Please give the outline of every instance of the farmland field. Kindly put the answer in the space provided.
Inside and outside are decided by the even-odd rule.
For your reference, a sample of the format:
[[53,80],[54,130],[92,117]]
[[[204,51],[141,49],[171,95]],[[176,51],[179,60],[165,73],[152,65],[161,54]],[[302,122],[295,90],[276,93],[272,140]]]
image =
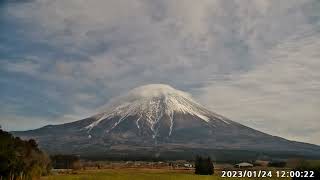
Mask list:
[[[59,174],[41,178],[43,180],[103,180],[109,179],[116,180],[199,180],[212,180],[233,179],[245,180],[246,178],[224,178],[220,177],[219,173],[211,176],[198,175],[194,175],[192,171],[179,171],[160,169],[106,169],[104,170],[95,170],[77,171],[72,173],[66,174]],[[254,179],[263,179],[265,180],[278,179],[274,177],[275,178],[247,178],[253,180]],[[280,179],[287,179],[285,178],[277,178]]]

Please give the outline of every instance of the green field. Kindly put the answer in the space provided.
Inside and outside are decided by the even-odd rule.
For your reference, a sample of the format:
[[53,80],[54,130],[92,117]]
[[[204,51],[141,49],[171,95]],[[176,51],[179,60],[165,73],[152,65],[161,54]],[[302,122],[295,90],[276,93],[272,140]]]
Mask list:
[[[106,170],[96,170],[78,171],[73,174],[63,174],[54,175],[41,178],[44,180],[105,180],[109,179],[116,180],[195,180],[212,180],[233,179],[245,180],[246,178],[224,178],[220,177],[220,175],[205,176],[201,175],[195,175],[191,172],[185,171],[159,170],[149,169],[108,169]],[[277,178],[247,178],[252,180],[255,179],[264,179],[266,180],[277,179]],[[279,178],[280,179],[287,179],[285,178]]]

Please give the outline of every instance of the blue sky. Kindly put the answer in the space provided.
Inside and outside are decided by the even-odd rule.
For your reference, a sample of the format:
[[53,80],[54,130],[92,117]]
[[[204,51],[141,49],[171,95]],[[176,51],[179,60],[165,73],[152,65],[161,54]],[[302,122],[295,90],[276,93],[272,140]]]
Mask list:
[[0,123],[6,130],[22,130],[36,128],[49,124],[56,124],[78,120],[94,114],[112,98],[137,86],[152,83],[164,83],[193,94],[194,98],[214,111],[236,121],[265,132],[290,139],[320,144],[320,110],[320,13],[320,0],[205,0],[201,1],[185,0],[181,1],[175,0],[67,0],[6,0],[0,3]]

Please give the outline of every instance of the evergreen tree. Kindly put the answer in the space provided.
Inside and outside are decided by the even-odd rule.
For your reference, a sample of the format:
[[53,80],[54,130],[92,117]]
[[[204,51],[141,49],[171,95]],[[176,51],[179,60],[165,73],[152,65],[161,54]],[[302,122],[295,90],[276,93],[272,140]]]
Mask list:
[[214,167],[212,161],[210,157],[206,158],[202,158],[201,156],[196,156],[195,165],[195,174],[206,175],[212,175],[214,172]]
[[200,156],[196,156],[195,165],[195,174],[200,174],[201,170],[201,168],[200,170],[201,166],[202,158]]
[[210,157],[208,157],[207,160],[207,170],[209,175],[212,175],[214,172],[214,167],[212,161]]

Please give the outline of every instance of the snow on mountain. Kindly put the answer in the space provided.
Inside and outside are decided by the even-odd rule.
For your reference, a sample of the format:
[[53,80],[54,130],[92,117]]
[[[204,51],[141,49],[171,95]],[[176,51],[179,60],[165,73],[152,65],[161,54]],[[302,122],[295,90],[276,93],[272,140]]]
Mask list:
[[175,89],[169,85],[161,84],[151,84],[149,85],[141,86],[132,90],[125,95],[114,99],[108,104],[105,111],[97,115],[97,120],[85,127],[88,133],[102,122],[114,118],[118,118],[117,122],[114,123],[111,128],[105,130],[107,134],[129,117],[137,117],[135,120],[136,125],[140,130],[140,121],[144,120],[153,133],[154,138],[157,134],[156,126],[163,118],[165,116],[170,118],[170,128],[168,136],[170,136],[172,132],[175,120],[173,115],[178,113],[191,115],[207,123],[214,121],[221,121],[230,125],[230,121],[220,115],[214,114],[192,99],[191,95],[182,91]]

